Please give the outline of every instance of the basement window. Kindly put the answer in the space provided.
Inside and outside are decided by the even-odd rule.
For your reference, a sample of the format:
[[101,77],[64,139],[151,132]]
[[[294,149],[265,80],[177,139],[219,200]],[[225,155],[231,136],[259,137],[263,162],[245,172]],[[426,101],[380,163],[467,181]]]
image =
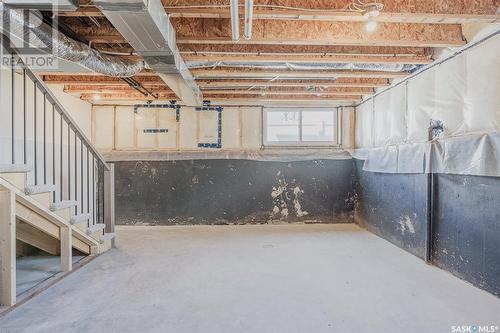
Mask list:
[[338,146],[338,134],[339,132],[337,108],[264,108],[263,127],[263,140],[264,146],[305,146],[309,147],[314,146]]

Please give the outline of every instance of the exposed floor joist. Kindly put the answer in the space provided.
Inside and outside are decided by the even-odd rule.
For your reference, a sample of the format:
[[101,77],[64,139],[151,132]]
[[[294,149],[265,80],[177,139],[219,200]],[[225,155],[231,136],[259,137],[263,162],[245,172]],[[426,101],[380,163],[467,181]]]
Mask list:
[[[271,20],[255,20],[253,24],[253,35],[251,40],[242,39],[238,43],[247,44],[274,44],[297,45],[360,45],[383,46],[434,47],[446,47],[461,46],[465,44],[462,37],[461,25],[439,24],[415,24],[393,23],[381,23],[375,32],[371,33],[367,32],[364,23],[356,22],[297,21]],[[214,44],[232,44],[230,19],[213,19],[173,18],[172,23],[176,29],[178,43]]]
[[[240,39],[239,44],[309,45],[373,46],[412,47],[441,47],[460,46],[464,44],[461,27],[459,24],[424,24],[402,23],[380,23],[376,31],[371,33],[366,31],[364,22],[295,21],[291,20],[254,20],[253,25],[253,35],[251,40]],[[172,18],[172,23],[177,32],[177,41],[181,44],[232,44],[230,19],[190,18]],[[126,39],[107,21],[100,22],[98,26],[83,26],[72,18],[64,23],[85,40],[94,43],[127,43]]]
[[332,45],[268,45],[264,44],[260,45],[256,44],[179,44],[178,46],[180,51],[183,55],[188,54],[233,54],[242,55],[246,54],[257,55],[323,55],[356,56],[391,56],[424,57],[430,57],[432,53],[431,49],[422,47],[400,47],[378,46],[354,46]]
[[258,70],[256,69],[250,70],[243,68],[225,68],[223,69],[193,69],[192,72],[196,78],[276,78],[350,78],[383,78],[392,79],[403,78],[407,76],[408,72],[392,72],[370,71],[329,70],[318,70],[314,71],[310,70],[306,71],[274,70]]
[[[449,24],[472,23],[492,23],[499,22],[499,18],[496,12],[498,5],[494,0],[485,0],[479,2],[475,0],[449,1],[420,0],[417,5],[410,1],[384,0],[384,9],[376,20],[382,22],[415,23],[445,23]],[[353,22],[366,20],[362,13],[353,11],[346,11],[352,1],[348,0],[335,1],[331,0],[316,1],[309,3],[298,0],[283,0],[279,1],[254,1],[254,19],[295,20],[349,21]],[[163,0],[167,12],[173,17],[208,18],[229,18],[230,14],[227,1],[169,0]],[[82,1],[83,5],[77,11],[65,12],[59,15],[70,17],[102,17],[102,13],[90,4]],[[204,5],[211,7],[199,8]]]
[[[367,18],[352,8],[352,0],[254,0],[253,34],[250,40],[242,38],[235,44],[231,39],[229,0],[161,0],[177,33],[178,48],[204,94],[211,100],[218,91],[221,100],[227,101],[232,98],[242,101],[240,97],[264,100],[277,96],[299,99],[299,94],[312,98],[328,89],[332,97],[341,93],[365,95],[373,94],[375,88],[387,86],[392,80],[407,77],[414,66],[432,64],[435,48],[463,46],[465,42],[461,24],[477,23],[481,25],[500,21],[498,0],[462,0],[458,1],[436,0],[384,0],[380,15],[372,19],[378,22],[376,30],[370,33],[366,29]],[[45,83],[65,84],[65,92],[82,95],[83,99],[93,100],[95,94],[104,100],[122,98],[127,101],[134,99],[149,100],[155,96],[160,100],[175,98],[157,74],[145,71],[133,78],[152,94],[142,95],[123,80],[86,73],[60,73],[44,76]],[[81,0],[81,6],[77,11],[61,14],[63,22],[85,41],[98,50],[119,54],[123,59],[140,60],[125,39],[94,5],[91,0]],[[301,70],[276,69],[286,64],[306,64]],[[244,11],[244,2],[240,0],[240,16]],[[380,71],[356,70],[375,67]],[[242,21],[239,31],[244,31]],[[255,90],[260,96],[252,96]],[[268,92],[263,99],[262,91]],[[281,65],[273,70],[275,64]]]
[[188,62],[214,62],[237,63],[243,63],[247,62],[258,63],[282,63],[286,62],[293,63],[320,64],[349,64],[353,63],[360,64],[385,64],[389,63],[402,64],[428,64],[432,62],[432,59],[424,57],[406,57],[384,56],[340,56],[318,55],[313,56],[297,55],[193,55],[184,55],[183,59]]
[[[352,87],[371,88],[388,86],[390,82],[386,79],[374,79],[366,78],[362,79],[356,78],[340,78],[336,80],[309,79],[291,80],[293,79],[266,81],[258,78],[253,80],[210,80],[200,79],[198,82],[201,88],[215,88],[265,86],[270,87],[305,87],[310,86],[333,87]],[[69,87],[75,86],[79,87],[86,86],[90,90],[98,90],[94,86],[107,88],[116,87],[129,88],[130,86],[122,80],[115,78],[100,76],[91,76],[85,75],[81,76],[69,75],[44,75],[43,80],[49,84],[63,84]],[[167,86],[158,78],[153,76],[136,76],[135,79],[143,85],[152,89],[162,89]]]
[[250,87],[254,86],[267,87],[307,87],[311,86],[330,87],[370,87],[368,88],[384,87],[390,85],[389,80],[385,79],[364,79],[342,78],[335,80],[323,80],[319,79],[311,80],[304,79],[300,80],[276,80],[270,81],[258,80],[198,80],[200,87],[205,88],[216,88],[239,87]]

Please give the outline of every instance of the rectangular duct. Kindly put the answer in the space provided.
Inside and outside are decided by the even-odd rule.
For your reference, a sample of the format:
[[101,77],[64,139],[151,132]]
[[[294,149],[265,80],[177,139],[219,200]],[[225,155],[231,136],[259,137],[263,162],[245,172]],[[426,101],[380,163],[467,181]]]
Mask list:
[[155,71],[184,104],[190,106],[197,106],[202,105],[202,95],[201,91],[179,53],[176,42],[176,32],[169,19],[163,7],[161,0],[123,0],[119,2],[112,0],[99,0],[93,2],[103,13],[106,17],[145,61],[150,68]]
[[10,6],[12,8],[35,9],[42,10],[65,11],[74,11],[78,9],[80,0],[3,0],[3,3]]

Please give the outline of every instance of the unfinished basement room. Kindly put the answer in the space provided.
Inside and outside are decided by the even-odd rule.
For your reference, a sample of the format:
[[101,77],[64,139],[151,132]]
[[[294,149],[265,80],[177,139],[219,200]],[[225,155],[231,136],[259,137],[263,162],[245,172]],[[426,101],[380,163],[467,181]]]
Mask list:
[[0,0],[0,333],[138,333],[500,333],[500,0]]

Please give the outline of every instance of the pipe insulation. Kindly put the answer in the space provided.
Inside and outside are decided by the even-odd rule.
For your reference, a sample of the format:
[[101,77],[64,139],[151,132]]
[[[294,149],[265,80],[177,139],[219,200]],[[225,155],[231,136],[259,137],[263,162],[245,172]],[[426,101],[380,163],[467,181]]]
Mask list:
[[19,41],[23,43],[27,43],[31,48],[46,49],[51,49],[54,55],[59,58],[78,64],[94,72],[105,75],[115,77],[131,77],[142,71],[145,67],[144,61],[131,61],[123,59],[117,56],[103,54],[96,50],[82,43],[69,38],[52,27],[42,21],[36,11],[31,10],[13,9],[0,2],[0,31],[12,41]]

